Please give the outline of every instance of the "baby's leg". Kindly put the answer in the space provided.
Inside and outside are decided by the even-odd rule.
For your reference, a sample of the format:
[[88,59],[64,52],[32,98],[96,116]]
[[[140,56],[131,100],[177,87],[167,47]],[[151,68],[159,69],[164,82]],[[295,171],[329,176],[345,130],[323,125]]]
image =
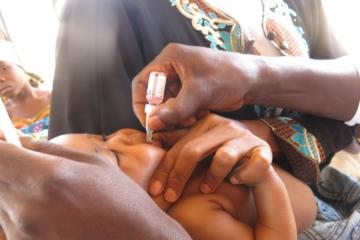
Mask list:
[[184,199],[169,210],[168,214],[180,223],[187,231],[193,239],[215,240],[222,239],[239,239],[239,235],[243,240],[253,239],[254,235],[252,228],[236,219],[230,212],[235,212],[235,209],[227,209],[232,206],[227,199],[212,195],[194,195]]

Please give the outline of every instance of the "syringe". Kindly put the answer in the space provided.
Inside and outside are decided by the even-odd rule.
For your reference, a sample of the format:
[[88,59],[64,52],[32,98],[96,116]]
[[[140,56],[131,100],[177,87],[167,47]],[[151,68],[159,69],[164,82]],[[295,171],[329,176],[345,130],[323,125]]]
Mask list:
[[147,136],[146,135],[146,139],[147,143],[152,141],[153,130],[149,128],[149,117],[151,113],[155,106],[161,104],[164,98],[165,87],[166,83],[166,74],[161,72],[151,72],[149,77],[148,86],[147,90],[146,97],[148,104],[145,105],[146,121],[145,125]]

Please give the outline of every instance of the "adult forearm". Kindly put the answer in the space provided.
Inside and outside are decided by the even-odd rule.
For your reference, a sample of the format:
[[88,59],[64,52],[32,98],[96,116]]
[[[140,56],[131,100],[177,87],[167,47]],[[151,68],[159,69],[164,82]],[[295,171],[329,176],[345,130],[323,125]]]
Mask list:
[[259,80],[252,89],[245,100],[247,103],[284,107],[321,116],[345,121],[350,120],[355,113],[360,100],[360,81],[358,73],[356,69],[347,58],[341,58],[333,60],[314,60],[303,58],[275,57],[268,58],[259,58],[260,72]]

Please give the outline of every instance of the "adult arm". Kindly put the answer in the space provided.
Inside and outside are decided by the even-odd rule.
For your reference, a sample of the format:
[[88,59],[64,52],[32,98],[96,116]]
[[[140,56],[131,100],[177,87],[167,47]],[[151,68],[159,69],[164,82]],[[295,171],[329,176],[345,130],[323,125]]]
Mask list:
[[290,108],[301,112],[305,112],[325,117],[346,121],[350,120],[354,115],[359,104],[360,96],[360,79],[359,74],[353,63],[346,57],[330,60],[317,60],[301,58],[291,58],[287,57],[277,58],[271,57],[267,58],[263,57],[261,61],[260,79],[249,92],[244,101],[249,104],[259,104]]
[[[133,108],[140,121],[144,124],[144,106],[146,102],[146,89],[148,76],[151,71],[162,71],[168,75],[168,98],[166,102],[155,108],[150,119],[150,126],[154,131],[175,125],[203,110],[231,111],[237,109],[246,104],[260,104],[271,106],[283,107],[345,121],[350,120],[355,113],[360,99],[360,77],[353,63],[347,58],[339,58],[331,60],[319,60],[297,57],[265,57],[223,52],[199,47],[193,47],[177,44],[171,44],[166,47],[157,58],[144,69],[134,78],[132,87],[133,95]],[[214,64],[222,67],[221,70],[213,68]]]
[[40,143],[22,142],[27,149],[0,142],[0,177],[0,223],[9,239],[140,239],[145,237],[149,239],[189,239],[188,235],[180,226],[157,207],[145,192],[124,174],[109,163],[91,155],[68,149],[49,143]]
[[[360,94],[359,61],[348,57],[344,57],[347,53],[343,45],[339,42],[336,34],[333,30],[323,5],[323,0],[288,0],[288,3],[298,12],[305,31],[305,37],[309,45],[309,49],[310,59],[303,60],[299,59],[278,59],[279,62],[273,61],[274,65],[268,68],[274,70],[285,67],[286,71],[278,72],[270,77],[272,79],[263,79],[268,83],[273,80],[266,92],[256,92],[258,104],[262,103],[267,98],[273,106],[284,106],[302,112],[312,113],[316,115],[348,122],[354,115],[359,103]],[[264,93],[264,99],[261,98]]]

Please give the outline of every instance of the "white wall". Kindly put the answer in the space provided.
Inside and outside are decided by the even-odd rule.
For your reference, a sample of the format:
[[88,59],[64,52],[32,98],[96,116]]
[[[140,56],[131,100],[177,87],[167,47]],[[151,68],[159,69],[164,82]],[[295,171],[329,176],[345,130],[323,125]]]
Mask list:
[[336,32],[339,39],[342,42],[349,52],[355,55],[360,56],[360,26],[359,28],[360,20],[360,0],[323,0],[325,4],[326,9],[329,20],[332,24],[335,32]]
[[53,77],[55,57],[55,42],[58,25],[58,23],[50,0],[0,0],[0,7],[8,28],[11,37],[17,48],[20,57],[25,68],[38,74],[46,81],[46,87],[51,87]]

